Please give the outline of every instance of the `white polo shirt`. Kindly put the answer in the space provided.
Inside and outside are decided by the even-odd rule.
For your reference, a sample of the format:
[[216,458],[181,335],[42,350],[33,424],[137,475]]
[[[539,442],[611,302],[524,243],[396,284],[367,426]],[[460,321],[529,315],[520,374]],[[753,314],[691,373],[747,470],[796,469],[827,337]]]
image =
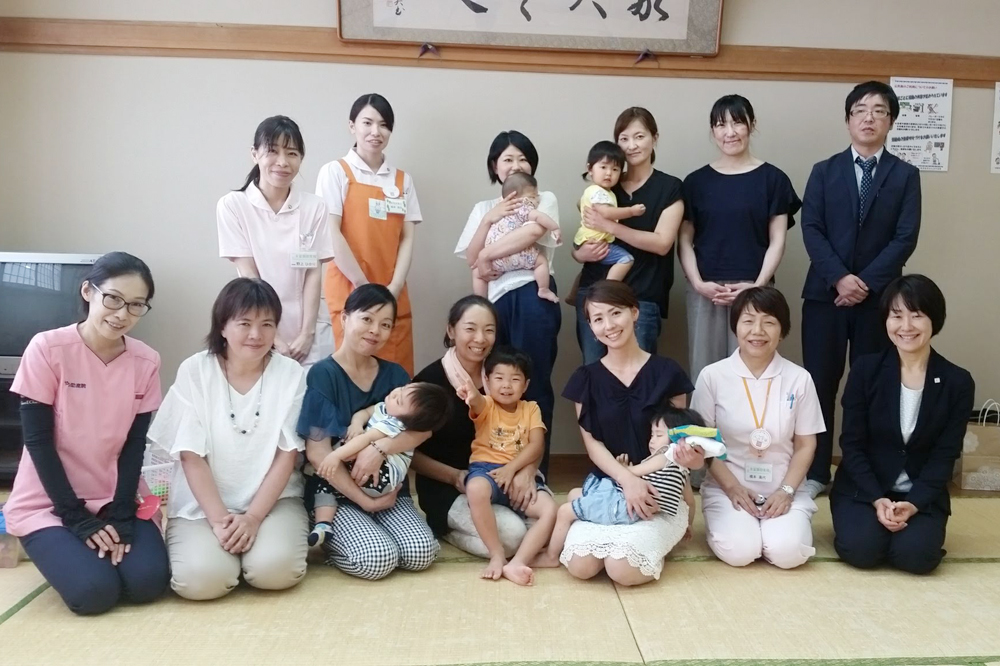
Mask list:
[[[327,208],[322,199],[308,192],[302,192],[293,184],[288,197],[278,213],[274,212],[259,189],[251,182],[245,192],[230,192],[220,199],[217,205],[217,218],[220,256],[226,258],[252,257],[255,262],[259,275],[275,289],[283,306],[277,335],[288,345],[298,336],[302,328],[305,269],[292,267],[292,254],[298,252],[315,252],[319,262],[330,261],[334,255]],[[325,303],[321,302],[316,321],[330,321]]]
[[[753,492],[769,495],[781,486],[793,453],[793,436],[818,434],[827,431],[813,381],[806,370],[776,354],[759,379],[754,377],[736,350],[731,356],[704,368],[698,378],[690,406],[703,417],[708,427],[718,427],[727,447],[726,465],[740,483]],[[766,407],[763,425],[772,437],[772,444],[760,456],[749,446],[750,433],[757,428],[742,379],[747,382],[758,420]],[[769,471],[771,481],[747,480],[747,464],[760,466]],[[710,473],[704,483],[718,485]]]
[[[316,192],[325,202],[330,214],[343,217],[343,205],[346,197],[349,181],[338,159],[326,164],[320,169],[317,179]],[[351,168],[355,180],[359,183],[383,188],[395,186],[397,170],[384,161],[375,173],[352,148],[344,159]],[[405,222],[421,223],[422,216],[413,182],[409,173],[404,173],[403,186],[403,197],[406,203]]]
[[[501,201],[501,197],[477,203],[469,217],[454,251],[459,258],[466,259],[466,251],[481,222],[488,212]],[[507,293],[535,280],[532,270],[517,270],[508,272],[488,283],[488,297],[491,302],[496,302]],[[557,199],[551,191],[539,192],[539,202],[536,209],[547,215],[559,225],[559,213]],[[554,276],[554,253],[559,244],[552,236],[552,232],[547,232],[535,243],[539,250],[543,252],[548,261],[550,274]]]

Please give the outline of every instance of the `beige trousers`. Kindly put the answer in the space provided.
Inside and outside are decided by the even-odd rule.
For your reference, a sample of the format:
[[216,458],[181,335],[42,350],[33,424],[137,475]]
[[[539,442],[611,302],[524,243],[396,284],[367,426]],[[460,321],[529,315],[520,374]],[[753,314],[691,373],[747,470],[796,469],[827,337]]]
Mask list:
[[295,586],[306,574],[308,519],[301,498],[285,498],[278,501],[261,524],[254,544],[250,550],[240,555],[233,555],[223,549],[206,519],[190,520],[175,518],[168,521],[166,539],[171,568],[171,587],[179,596],[192,600],[209,600],[225,596],[237,586],[241,574],[248,584],[259,589],[278,590]]

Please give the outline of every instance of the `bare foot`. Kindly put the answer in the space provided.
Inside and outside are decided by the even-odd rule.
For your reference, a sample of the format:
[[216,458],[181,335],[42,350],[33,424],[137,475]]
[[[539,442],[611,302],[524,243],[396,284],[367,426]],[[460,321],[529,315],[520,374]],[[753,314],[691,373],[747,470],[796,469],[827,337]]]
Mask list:
[[512,562],[502,566],[502,576],[519,585],[525,586],[529,586],[533,585],[534,579],[534,573],[532,569],[526,565]]
[[539,288],[538,293],[538,297],[555,303],[559,303],[558,296],[548,288]]
[[560,566],[559,555],[550,555],[545,551],[541,551],[530,564],[534,568],[556,568]]
[[501,556],[491,558],[488,564],[483,570],[481,574],[481,579],[499,580],[503,574],[506,564],[506,559]]

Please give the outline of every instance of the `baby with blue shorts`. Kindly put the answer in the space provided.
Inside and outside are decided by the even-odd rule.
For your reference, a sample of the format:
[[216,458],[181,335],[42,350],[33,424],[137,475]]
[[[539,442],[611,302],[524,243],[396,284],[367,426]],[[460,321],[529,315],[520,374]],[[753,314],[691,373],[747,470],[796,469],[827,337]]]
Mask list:
[[[660,510],[671,516],[676,516],[682,496],[688,508],[688,537],[695,512],[693,493],[689,481],[690,470],[674,461],[674,452],[678,444],[685,441],[707,457],[725,458],[725,446],[717,429],[704,427],[702,417],[693,410],[668,407],[654,415],[649,444],[650,456],[637,465],[630,465],[626,453],[616,459],[628,467],[631,472],[649,482],[657,492],[655,499]],[[569,495],[569,501],[560,507],[554,531],[543,559],[557,562],[571,525],[578,520],[605,525],[628,525],[639,521],[640,517],[629,514],[623,489],[610,477],[590,473],[587,477],[582,488],[573,489]]]

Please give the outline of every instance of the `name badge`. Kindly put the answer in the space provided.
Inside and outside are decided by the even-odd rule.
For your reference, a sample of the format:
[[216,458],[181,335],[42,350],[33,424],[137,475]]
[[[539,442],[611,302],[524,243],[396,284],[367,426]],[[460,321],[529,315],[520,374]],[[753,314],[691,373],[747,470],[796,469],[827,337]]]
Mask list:
[[313,251],[300,251],[291,253],[291,268],[306,269],[315,268],[319,265],[317,252]]
[[387,213],[386,204],[385,200],[369,198],[369,217],[373,219],[383,220],[387,220]]
[[385,201],[387,212],[395,214],[406,214],[406,201],[402,198],[390,198]]
[[772,464],[766,463],[746,462],[744,469],[744,479],[748,482],[757,482],[770,483],[772,480]]

